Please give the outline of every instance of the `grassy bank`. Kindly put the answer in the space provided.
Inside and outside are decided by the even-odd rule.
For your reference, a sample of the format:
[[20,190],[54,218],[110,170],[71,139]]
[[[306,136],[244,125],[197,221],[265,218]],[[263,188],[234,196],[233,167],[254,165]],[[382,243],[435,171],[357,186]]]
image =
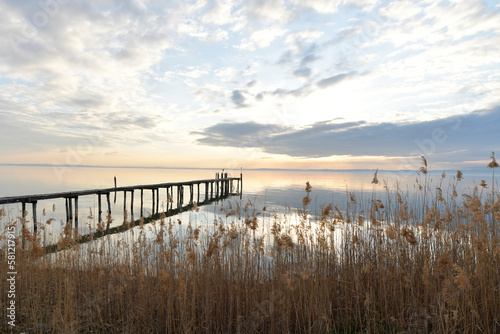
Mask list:
[[[416,181],[416,196],[396,188],[387,190],[385,195],[374,195],[370,201],[358,201],[354,193],[347,193],[342,209],[333,204],[324,207],[320,216],[312,217],[308,212],[312,185],[306,184],[302,208],[293,211],[293,215],[273,214],[247,203],[227,203],[221,209],[223,215],[206,229],[186,227],[184,234],[177,233],[178,222],[164,218],[153,225],[136,227],[128,240],[107,237],[86,245],[76,245],[74,232],[69,227],[61,237],[60,248],[66,250],[45,257],[36,237],[25,230],[16,239],[16,328],[3,323],[0,332],[55,333],[398,333],[500,333],[500,243],[499,239],[500,201],[497,193],[485,183],[462,195],[456,193],[455,186],[462,176],[458,172],[444,189],[445,175],[434,184],[428,176],[426,160]],[[0,259],[0,286],[3,292],[10,290],[7,277],[8,258],[5,251]],[[0,308],[5,312],[10,299],[2,292]],[[15,220],[9,224],[22,229],[22,220]],[[149,227],[155,239],[145,238]],[[373,187],[381,186],[375,173]]]

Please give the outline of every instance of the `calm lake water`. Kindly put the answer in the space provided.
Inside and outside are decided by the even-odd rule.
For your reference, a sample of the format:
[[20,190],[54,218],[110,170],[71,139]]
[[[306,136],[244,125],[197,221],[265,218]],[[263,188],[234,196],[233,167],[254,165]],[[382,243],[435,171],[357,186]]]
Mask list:
[[[233,196],[221,201],[201,207],[198,212],[191,211],[182,213],[172,219],[191,223],[192,225],[209,224],[222,215],[219,207],[237,203],[243,206],[250,200],[259,211],[265,207],[268,215],[295,212],[296,208],[302,207],[302,199],[306,195],[305,186],[308,180],[312,186],[310,210],[310,215],[319,214],[321,206],[331,203],[338,204],[341,209],[352,192],[359,202],[375,197],[382,198],[387,195],[387,190],[392,191],[398,188],[410,196],[417,193],[416,172],[378,171],[378,178],[380,182],[377,186],[371,183],[375,171],[346,171],[248,170],[243,170],[243,196]],[[62,168],[31,166],[0,166],[0,197],[92,189],[109,188],[114,187],[114,176],[118,186],[127,186],[208,179],[214,178],[216,173],[222,171],[214,169],[165,169],[143,168],[98,168],[68,167]],[[458,184],[455,179],[456,171],[448,171],[445,179],[441,181],[442,171],[431,173],[434,190],[439,185],[445,194],[452,191],[451,184],[456,184],[459,192],[468,192],[483,180],[491,184],[491,173],[486,167],[484,171],[464,171],[464,179]],[[65,221],[65,205],[63,199],[38,201],[37,220],[43,222],[53,219],[45,232],[48,242],[58,236]],[[79,198],[79,232],[84,235],[96,229],[97,196],[85,196]],[[116,203],[112,205],[113,226],[123,224],[123,193],[117,193]],[[2,230],[6,223],[20,217],[21,203],[4,206],[6,215],[0,222]],[[145,215],[151,211],[151,193],[145,191],[144,202]],[[135,194],[134,209],[137,220],[140,208],[140,194]],[[241,171],[229,170],[229,176],[239,177]],[[27,219],[32,220],[31,205],[27,205],[28,214]],[[160,190],[160,201],[165,202],[165,193]],[[189,197],[185,189],[185,205]]]

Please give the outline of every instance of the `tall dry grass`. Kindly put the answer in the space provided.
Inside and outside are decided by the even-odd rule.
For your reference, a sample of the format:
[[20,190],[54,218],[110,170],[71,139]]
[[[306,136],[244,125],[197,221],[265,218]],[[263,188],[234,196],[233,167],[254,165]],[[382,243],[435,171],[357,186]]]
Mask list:
[[[497,193],[482,192],[487,185],[479,186],[460,197],[455,189],[462,176],[459,170],[446,189],[443,185],[445,174],[436,186],[422,169],[416,180],[416,196],[397,188],[381,193],[375,193],[369,201],[359,201],[354,193],[348,193],[343,206],[331,204],[323,208],[320,216],[314,217],[309,214],[310,193],[315,190],[307,182],[302,206],[292,215],[272,213],[254,207],[252,203],[227,203],[221,207],[221,215],[207,228],[186,227],[180,234],[177,221],[162,219],[154,224],[133,229],[127,238],[103,238],[82,246],[75,242],[75,233],[68,227],[61,236],[59,245],[63,250],[48,257],[39,244],[39,237],[25,229],[17,239],[17,332],[42,333],[397,333],[500,333],[500,244],[495,221],[500,220],[500,200]],[[0,286],[6,291],[5,256],[0,259]],[[6,310],[7,296],[1,293],[0,309]],[[0,331],[9,332],[10,328],[3,323]],[[20,226],[24,217],[10,223]]]

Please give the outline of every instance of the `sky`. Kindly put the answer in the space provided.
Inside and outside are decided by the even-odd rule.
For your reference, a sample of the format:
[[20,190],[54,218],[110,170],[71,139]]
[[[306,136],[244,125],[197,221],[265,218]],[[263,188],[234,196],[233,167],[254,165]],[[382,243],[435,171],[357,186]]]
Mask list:
[[421,155],[425,155],[432,168],[442,169],[486,167],[492,151],[500,151],[500,8],[496,0],[339,0],[159,1],[0,0],[0,150],[0,164],[27,164],[230,168],[383,169],[418,169]]

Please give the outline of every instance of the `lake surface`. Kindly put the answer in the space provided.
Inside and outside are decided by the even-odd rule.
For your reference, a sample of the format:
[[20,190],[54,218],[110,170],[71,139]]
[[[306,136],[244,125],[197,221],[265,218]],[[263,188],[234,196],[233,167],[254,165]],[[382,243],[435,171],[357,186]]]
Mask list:
[[[378,171],[379,185],[371,184],[375,171],[323,171],[271,170],[243,170],[243,193],[209,205],[203,206],[196,212],[188,211],[171,218],[176,221],[188,222],[194,226],[208,224],[225,215],[220,209],[230,203],[242,206],[251,201],[257,210],[265,210],[264,215],[281,214],[290,214],[302,207],[302,200],[306,194],[305,189],[307,180],[313,188],[310,194],[311,202],[308,208],[310,215],[320,214],[322,206],[332,203],[342,209],[352,193],[358,201],[366,201],[372,198],[384,198],[398,189],[410,196],[418,196],[416,179],[423,177],[415,172]],[[107,168],[73,167],[9,166],[0,166],[0,197],[48,193],[113,187],[115,176],[117,180],[117,186],[127,186],[207,179],[214,178],[216,173],[222,171],[214,169]],[[484,171],[464,171],[464,179],[458,183],[455,178],[456,171],[447,171],[446,177],[441,181],[442,171],[431,173],[432,185],[429,189],[441,188],[444,195],[452,191],[452,185],[456,185],[459,193],[468,192],[483,180],[491,184],[491,173],[486,167]],[[44,222],[51,219],[51,224],[44,231],[47,242],[56,239],[65,223],[65,204],[63,199],[38,201],[37,221]],[[79,233],[86,234],[96,230],[97,196],[85,196],[79,198]],[[123,223],[123,193],[117,193],[115,204],[112,197],[112,207],[113,227]],[[6,223],[18,219],[21,215],[21,204],[4,205],[6,215],[0,221],[2,230]],[[144,200],[145,217],[152,210],[151,194],[145,191]],[[139,194],[135,194],[134,207],[135,219],[139,218],[140,200]],[[241,170],[228,170],[229,176],[239,177]],[[32,220],[31,206],[27,205],[28,214],[27,219]],[[165,203],[165,193],[160,190],[160,200]],[[185,190],[185,204],[190,198]]]

